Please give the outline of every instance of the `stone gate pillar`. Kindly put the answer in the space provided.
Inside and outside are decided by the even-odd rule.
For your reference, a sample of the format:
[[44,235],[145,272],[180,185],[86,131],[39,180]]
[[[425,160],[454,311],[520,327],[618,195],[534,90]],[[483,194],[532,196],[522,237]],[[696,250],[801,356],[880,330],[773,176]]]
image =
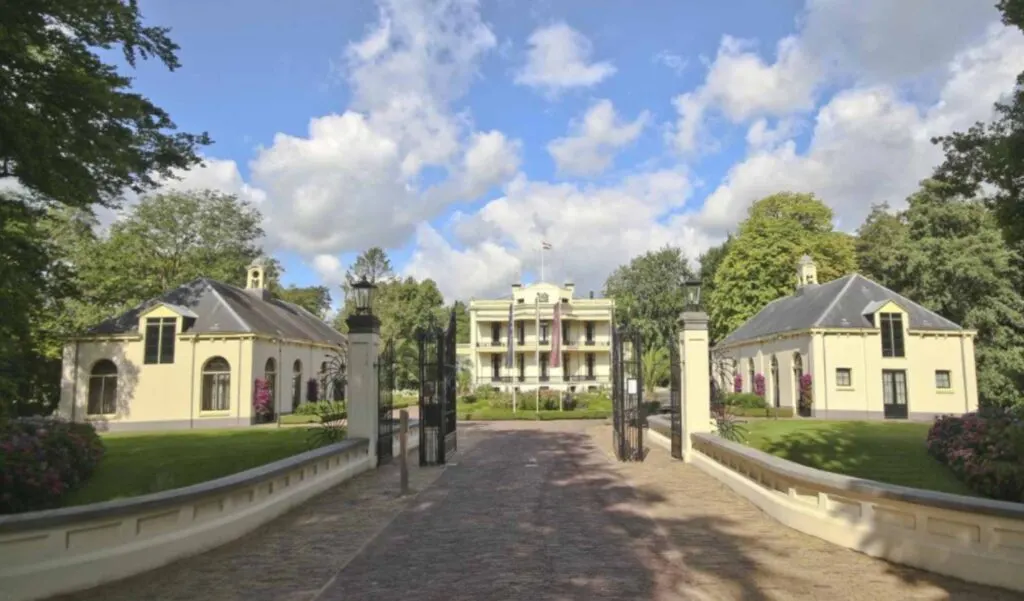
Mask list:
[[712,431],[710,407],[710,370],[708,317],[705,312],[683,312],[680,319],[679,340],[683,374],[683,406],[682,410],[683,454],[684,461],[690,462],[692,448],[691,435],[695,433],[708,433]]
[[369,453],[375,463],[378,429],[378,376],[376,366],[379,354],[380,338],[380,323],[378,318],[372,315],[352,315],[345,320],[349,330],[348,337],[348,388],[347,392],[348,436],[352,438],[365,438],[369,440]]

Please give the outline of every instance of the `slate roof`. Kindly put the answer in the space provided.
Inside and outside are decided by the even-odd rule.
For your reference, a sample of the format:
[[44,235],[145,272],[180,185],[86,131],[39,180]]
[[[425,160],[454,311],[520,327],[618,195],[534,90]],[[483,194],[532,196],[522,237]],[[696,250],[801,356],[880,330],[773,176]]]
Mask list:
[[86,332],[91,335],[116,334],[137,332],[139,316],[157,303],[165,303],[181,314],[191,313],[195,318],[186,320],[185,333],[256,333],[340,345],[345,344],[345,336],[302,307],[207,278],[199,278],[142,304],[119,316],[100,323]]
[[854,273],[821,285],[807,286],[799,293],[772,301],[757,314],[723,339],[718,346],[730,345],[735,343],[780,333],[813,328],[868,328],[873,326],[866,316],[876,311],[888,301],[893,301],[908,313],[909,329],[956,331],[962,330],[961,326],[859,274]]

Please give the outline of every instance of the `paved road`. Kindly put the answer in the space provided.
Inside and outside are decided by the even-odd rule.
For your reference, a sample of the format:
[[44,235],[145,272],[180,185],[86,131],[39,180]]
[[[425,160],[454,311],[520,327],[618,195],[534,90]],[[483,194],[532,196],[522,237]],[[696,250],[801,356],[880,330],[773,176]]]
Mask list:
[[121,601],[144,599],[224,601],[231,600],[339,601],[409,599],[446,601],[469,600],[559,601],[568,599],[795,601],[979,600],[1004,601],[1020,596],[896,566],[830,544],[780,525],[697,469],[673,461],[655,447],[644,464],[618,464],[611,458],[609,426],[577,422],[460,424],[460,451],[453,466],[411,470],[415,497],[397,498],[394,493],[397,476],[394,466],[358,478],[323,495],[235,543],[133,579],[66,598],[78,601]]

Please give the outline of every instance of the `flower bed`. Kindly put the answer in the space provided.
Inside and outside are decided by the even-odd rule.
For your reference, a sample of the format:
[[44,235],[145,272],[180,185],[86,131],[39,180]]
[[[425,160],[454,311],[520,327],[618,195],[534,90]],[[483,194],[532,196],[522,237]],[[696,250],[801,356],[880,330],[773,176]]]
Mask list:
[[31,418],[6,421],[0,427],[0,513],[13,513],[58,507],[65,495],[79,486],[91,475],[103,456],[105,447],[92,425],[49,418]]
[[1021,410],[987,409],[977,413],[971,413],[960,416],[939,416],[927,434],[927,447],[929,454],[946,464],[969,488],[982,495],[1001,500],[1024,502],[1024,421]]

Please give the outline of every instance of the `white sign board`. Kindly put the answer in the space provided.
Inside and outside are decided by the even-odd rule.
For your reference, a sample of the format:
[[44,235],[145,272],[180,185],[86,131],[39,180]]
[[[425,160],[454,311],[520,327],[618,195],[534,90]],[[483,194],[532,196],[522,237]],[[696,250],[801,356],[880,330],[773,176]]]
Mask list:
[[637,379],[629,379],[627,382],[627,394],[637,394]]

